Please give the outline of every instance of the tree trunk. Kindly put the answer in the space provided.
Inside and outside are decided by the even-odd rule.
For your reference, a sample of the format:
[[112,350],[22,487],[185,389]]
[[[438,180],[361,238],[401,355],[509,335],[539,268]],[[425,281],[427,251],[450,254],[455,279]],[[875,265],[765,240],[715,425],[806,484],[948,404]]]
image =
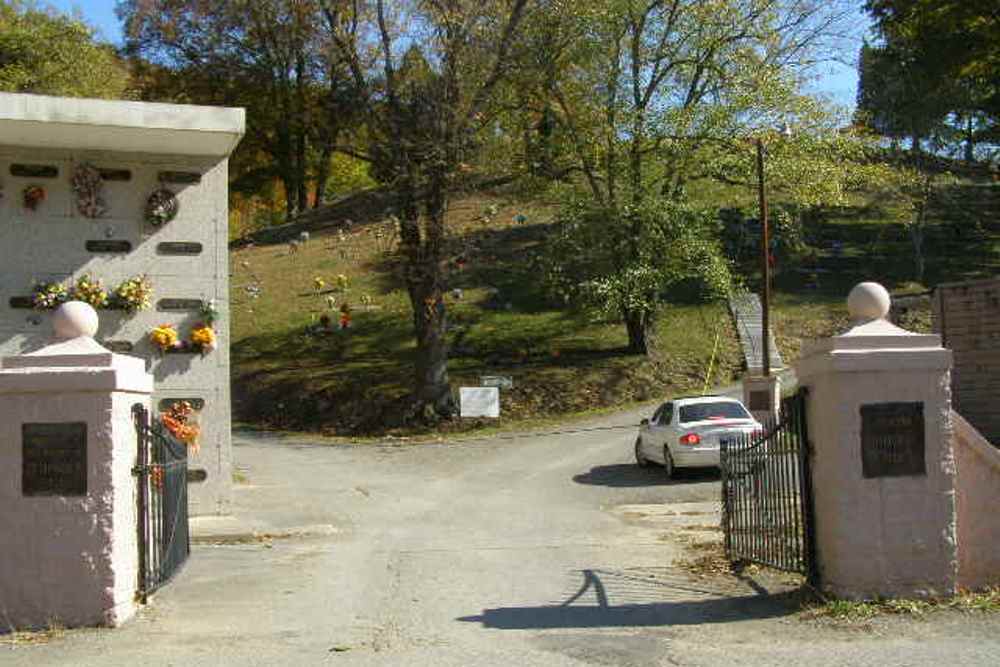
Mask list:
[[625,322],[629,340],[628,351],[634,354],[649,355],[652,351],[652,338],[651,334],[653,319],[650,313],[633,311],[625,313],[623,318]]
[[313,204],[313,208],[319,208],[324,203],[325,185],[330,175],[330,162],[332,158],[332,148],[328,145],[324,145],[317,171],[315,189],[315,194]]
[[975,161],[974,148],[974,129],[971,114],[966,123],[964,154],[965,161],[971,163]]
[[434,177],[425,197],[427,216],[423,235],[421,232],[415,169],[411,166],[399,184],[400,241],[407,258],[405,265],[405,280],[412,310],[416,345],[414,405],[416,414],[428,419],[453,416],[455,409],[447,369],[448,347],[446,337],[447,320],[443,294],[443,270],[441,262],[445,203],[443,185]]

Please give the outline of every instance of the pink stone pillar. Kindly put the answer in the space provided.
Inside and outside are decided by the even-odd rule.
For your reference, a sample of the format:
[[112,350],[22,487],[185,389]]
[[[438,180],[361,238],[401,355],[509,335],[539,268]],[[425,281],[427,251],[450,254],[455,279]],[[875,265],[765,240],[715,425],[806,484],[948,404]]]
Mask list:
[[888,292],[876,283],[862,283],[853,290],[847,302],[856,325],[843,334],[807,345],[796,368],[800,384],[809,388],[807,418],[813,449],[813,476],[817,556],[823,588],[839,596],[853,598],[948,595],[955,593],[957,570],[955,495],[955,469],[951,440],[949,377],[952,359],[937,335],[917,335],[899,328],[885,320],[890,305]]
[[0,533],[5,539],[0,564],[0,623],[17,628],[45,627],[56,622],[65,626],[118,625],[134,614],[137,571],[136,484],[132,471],[137,447],[130,409],[136,402],[148,406],[154,384],[141,359],[110,353],[91,338],[97,327],[97,315],[88,305],[74,301],[61,307],[54,318],[56,341],[32,354],[4,358],[0,364]]

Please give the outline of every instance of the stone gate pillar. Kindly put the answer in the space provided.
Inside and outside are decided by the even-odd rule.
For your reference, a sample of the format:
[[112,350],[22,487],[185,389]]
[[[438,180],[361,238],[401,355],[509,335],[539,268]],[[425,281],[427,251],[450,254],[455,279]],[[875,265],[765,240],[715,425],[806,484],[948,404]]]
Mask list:
[[854,326],[843,334],[807,345],[796,368],[801,385],[808,387],[808,428],[814,449],[813,472],[817,555],[822,585],[836,595],[852,598],[947,595],[955,593],[957,564],[954,485],[955,469],[951,443],[949,376],[952,359],[937,335],[913,334],[886,321],[890,306],[889,293],[878,283],[861,283],[850,292],[848,305]]
[[73,302],[65,304],[54,315],[55,342],[32,354],[4,358],[0,364],[0,535],[4,536],[0,564],[0,621],[16,628],[44,627],[55,622],[67,626],[118,625],[134,613],[137,576],[136,486],[133,474],[137,445],[130,409],[136,402],[148,406],[154,382],[141,359],[111,353],[93,340],[98,324],[97,315],[88,304]]

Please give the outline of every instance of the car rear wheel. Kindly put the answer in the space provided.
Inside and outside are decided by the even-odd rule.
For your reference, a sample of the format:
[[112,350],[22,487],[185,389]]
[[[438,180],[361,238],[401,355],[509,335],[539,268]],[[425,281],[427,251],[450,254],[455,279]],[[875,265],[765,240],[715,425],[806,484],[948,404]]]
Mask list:
[[643,456],[642,451],[642,445],[641,436],[635,440],[635,456],[636,464],[641,468],[647,468],[650,466],[650,462]]
[[674,477],[676,470],[671,454],[668,447],[664,445],[664,465],[663,465],[665,474],[668,479]]

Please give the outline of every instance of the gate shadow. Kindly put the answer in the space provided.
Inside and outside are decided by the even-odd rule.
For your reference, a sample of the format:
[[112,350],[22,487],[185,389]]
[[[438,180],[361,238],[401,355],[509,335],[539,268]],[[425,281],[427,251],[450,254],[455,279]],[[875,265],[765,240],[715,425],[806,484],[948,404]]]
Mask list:
[[678,485],[717,481],[721,479],[719,470],[715,468],[676,469],[674,477],[668,478],[660,466],[654,465],[643,469],[632,463],[627,464],[614,464],[594,466],[589,471],[572,476],[573,481],[580,484],[604,486],[618,488]]
[[[459,617],[457,621],[481,624],[485,628],[505,630],[537,630],[550,629],[648,627],[725,623],[783,617],[796,612],[801,607],[803,592],[797,588],[770,593],[757,582],[740,579],[739,583],[729,579],[729,585],[721,587],[690,580],[682,576],[668,576],[666,581],[655,582],[617,573],[583,570],[584,581],[581,589],[561,604],[485,609],[479,615]],[[660,598],[658,602],[642,601],[616,605],[609,603],[609,595],[601,575],[615,577],[631,582],[622,590],[612,590],[631,598]],[[596,598],[596,604],[574,605],[591,588]],[[700,597],[704,599],[669,599],[673,597],[689,598]]]

